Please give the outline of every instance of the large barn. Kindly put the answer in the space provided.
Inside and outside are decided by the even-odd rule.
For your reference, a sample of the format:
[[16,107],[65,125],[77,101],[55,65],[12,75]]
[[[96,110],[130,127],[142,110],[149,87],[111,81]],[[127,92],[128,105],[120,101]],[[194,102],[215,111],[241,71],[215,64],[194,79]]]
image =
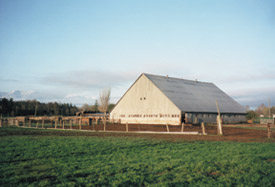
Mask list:
[[243,122],[247,119],[245,118],[246,112],[244,108],[216,86],[212,83],[208,83],[204,82],[187,80],[178,78],[174,78],[166,76],[161,76],[142,73],[134,83],[120,99],[110,114],[110,119],[114,121],[122,123],[159,124],[179,125],[183,122],[187,123],[214,122],[216,121],[217,113],[216,100],[218,103],[222,119],[224,123],[238,123]]

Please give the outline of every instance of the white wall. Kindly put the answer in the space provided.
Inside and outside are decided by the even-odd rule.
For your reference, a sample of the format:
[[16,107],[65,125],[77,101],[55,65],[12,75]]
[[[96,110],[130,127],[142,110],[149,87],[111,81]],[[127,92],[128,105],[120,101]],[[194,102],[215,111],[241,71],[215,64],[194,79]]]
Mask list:
[[149,80],[145,75],[141,75],[141,76],[128,91],[124,96],[119,102],[113,110],[110,115],[110,120],[114,119],[116,121],[120,119],[122,124],[127,122],[130,123],[153,124],[165,124],[167,123],[173,125],[177,125],[181,124],[181,111]]

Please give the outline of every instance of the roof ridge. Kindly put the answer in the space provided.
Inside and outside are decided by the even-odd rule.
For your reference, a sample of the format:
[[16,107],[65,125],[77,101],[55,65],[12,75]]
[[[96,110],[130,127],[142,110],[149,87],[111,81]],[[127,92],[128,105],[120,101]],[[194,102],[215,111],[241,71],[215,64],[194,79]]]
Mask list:
[[164,76],[162,75],[158,75],[146,73],[141,73],[144,74],[146,77],[147,75],[152,76],[159,77],[171,79],[175,79],[187,81],[198,83],[201,83],[214,84],[210,82],[205,82],[196,80],[184,79],[185,78],[171,77],[167,76],[169,75]]

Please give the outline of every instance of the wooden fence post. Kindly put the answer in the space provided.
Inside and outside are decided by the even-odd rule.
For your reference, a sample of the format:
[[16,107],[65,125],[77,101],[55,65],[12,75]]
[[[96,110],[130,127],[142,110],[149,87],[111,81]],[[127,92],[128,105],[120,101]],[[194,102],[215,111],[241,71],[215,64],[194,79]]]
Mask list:
[[217,101],[216,99],[216,104],[218,115],[217,114],[217,118],[216,122],[217,120],[217,125],[218,135],[223,135],[222,127],[222,123],[220,111],[219,106]]
[[269,140],[271,137],[271,124],[269,122],[267,125],[267,134]]
[[182,122],[181,132],[185,131],[184,130],[184,126],[185,126],[184,122]]
[[4,126],[3,125],[3,119],[2,114],[1,112],[0,123],[0,127]]
[[223,135],[222,127],[222,123],[220,115],[218,115],[217,118],[217,127],[218,135]]
[[30,118],[28,123],[30,124],[27,126],[31,127],[31,120]]
[[92,119],[92,127],[94,131],[95,129],[95,121],[94,120],[96,119]]
[[81,118],[79,118],[79,130],[81,130]]
[[126,132],[128,132],[128,122],[126,122]]
[[107,119],[106,115],[105,117],[104,115],[103,121],[104,129],[104,133],[106,131]]
[[202,132],[203,135],[207,134],[205,132],[205,126],[204,122],[201,122]]
[[170,125],[166,124],[166,128],[168,133],[169,133],[169,126]]

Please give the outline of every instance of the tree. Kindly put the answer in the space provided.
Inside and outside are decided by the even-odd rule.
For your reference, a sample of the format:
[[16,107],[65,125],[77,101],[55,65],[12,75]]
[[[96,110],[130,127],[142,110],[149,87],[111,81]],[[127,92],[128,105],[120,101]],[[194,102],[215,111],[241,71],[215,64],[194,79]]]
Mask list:
[[81,110],[84,111],[89,111],[90,109],[89,105],[88,104],[84,104],[81,106]]
[[108,113],[110,113],[115,106],[115,104],[109,104],[108,109]]
[[247,116],[246,116],[248,120],[249,120],[253,119],[257,117],[257,113],[255,111],[251,110],[247,112]]
[[104,127],[104,132],[106,129],[106,125],[107,117],[106,117],[109,104],[110,97],[111,91],[111,90],[109,87],[108,89],[104,89],[100,91],[100,99],[99,97],[100,101],[99,110],[104,113],[104,121],[103,119]]
[[9,111],[10,113],[9,108],[9,100],[5,98],[4,97],[1,101],[1,109],[2,109],[1,113],[4,115],[8,115]]
[[267,107],[263,104],[262,104],[256,109],[255,113],[256,111],[257,115],[261,115],[262,114],[263,116],[264,112],[264,108],[265,108]]
[[34,116],[37,116],[39,108],[39,102],[35,101],[35,111]]
[[94,105],[93,110],[97,113],[99,109],[98,108],[98,100],[95,100],[95,104]]

